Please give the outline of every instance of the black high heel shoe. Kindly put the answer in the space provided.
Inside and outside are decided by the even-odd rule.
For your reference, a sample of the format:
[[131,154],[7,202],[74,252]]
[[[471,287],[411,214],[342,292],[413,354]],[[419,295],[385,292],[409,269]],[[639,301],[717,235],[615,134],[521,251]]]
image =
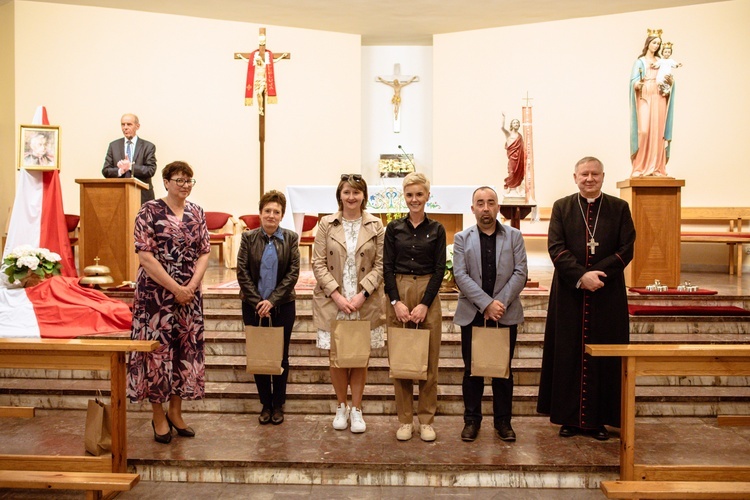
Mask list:
[[164,444],[168,444],[172,441],[171,424],[169,431],[165,434],[158,434],[155,430],[155,425],[152,419],[152,427],[154,434],[154,438],[156,442]]
[[170,432],[173,427],[176,430],[178,435],[184,437],[195,437],[195,431],[190,427],[182,428],[182,429],[174,425],[171,421],[167,413],[165,413],[166,418],[167,422],[170,427]]

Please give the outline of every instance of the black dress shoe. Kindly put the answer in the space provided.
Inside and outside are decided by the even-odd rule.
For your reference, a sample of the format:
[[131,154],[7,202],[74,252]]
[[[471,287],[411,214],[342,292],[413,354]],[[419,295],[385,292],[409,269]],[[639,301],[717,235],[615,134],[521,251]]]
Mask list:
[[480,426],[474,423],[466,423],[461,433],[461,438],[463,441],[470,442],[474,441],[477,438]]
[[258,418],[260,424],[263,425],[269,424],[271,421],[272,413],[272,409],[269,407],[264,407],[261,412]]
[[576,435],[580,432],[578,428],[573,426],[564,425],[560,428],[559,435],[559,436],[564,437],[571,437]]
[[272,414],[271,421],[273,425],[278,425],[284,422],[284,413],[283,408],[274,408]]
[[152,426],[154,433],[154,438],[156,442],[164,444],[168,444],[170,443],[172,439],[171,427],[170,425],[169,431],[165,434],[158,434],[155,430],[155,425],[152,419]]
[[190,427],[182,428],[182,429],[173,424],[168,416],[165,412],[166,420],[170,427],[170,434],[173,427],[176,430],[178,435],[184,437],[195,437],[195,431]]
[[607,429],[603,426],[600,426],[599,428],[593,431],[592,432],[592,436],[597,440],[601,441],[605,441],[609,439],[609,433]]
[[496,429],[496,432],[499,438],[504,441],[511,442],[516,441],[516,435],[509,421],[507,422],[501,422]]

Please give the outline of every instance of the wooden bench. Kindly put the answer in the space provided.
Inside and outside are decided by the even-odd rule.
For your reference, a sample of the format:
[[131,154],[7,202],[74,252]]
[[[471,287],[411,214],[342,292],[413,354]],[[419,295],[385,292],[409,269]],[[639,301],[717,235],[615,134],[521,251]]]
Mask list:
[[635,389],[637,376],[687,376],[691,375],[710,376],[750,376],[750,345],[742,344],[708,345],[684,344],[586,344],[585,352],[592,356],[622,357],[620,452],[620,481],[733,481],[750,482],[750,466],[716,465],[651,465],[635,464]]
[[616,499],[676,499],[680,500],[703,499],[750,499],[750,482],[712,481],[707,482],[699,481],[603,481],[599,486],[607,498]]
[[750,244],[750,233],[742,233],[743,222],[750,219],[750,208],[746,207],[681,207],[681,221],[683,225],[693,223],[705,224],[710,223],[719,223],[726,224],[727,231],[681,232],[681,242],[708,243],[726,244],[729,249],[729,274],[736,274],[740,277],[742,272],[743,244]]
[[0,488],[60,490],[85,490],[87,499],[102,499],[104,491],[114,492],[130,491],[140,480],[140,474],[120,473],[63,472],[41,471],[0,470]]
[[[743,244],[750,244],[750,232],[742,232],[744,222],[750,220],[750,207],[681,207],[681,226],[693,224],[723,224],[727,227],[726,231],[717,230],[709,231],[681,231],[680,238],[682,243],[716,243],[728,245],[729,250],[729,274],[736,274],[742,276]],[[524,239],[547,239],[547,232],[539,232],[537,229],[524,224],[522,230]],[[551,207],[538,207],[539,221],[549,221],[551,214]]]
[[0,338],[0,368],[39,368],[69,370],[110,370],[111,422],[112,454],[97,457],[91,456],[53,456],[0,454],[0,470],[56,471],[61,472],[102,472],[125,473],[127,469],[126,399],[125,397],[127,368],[125,354],[129,352],[151,352],[159,346],[159,341],[149,341],[77,339]]

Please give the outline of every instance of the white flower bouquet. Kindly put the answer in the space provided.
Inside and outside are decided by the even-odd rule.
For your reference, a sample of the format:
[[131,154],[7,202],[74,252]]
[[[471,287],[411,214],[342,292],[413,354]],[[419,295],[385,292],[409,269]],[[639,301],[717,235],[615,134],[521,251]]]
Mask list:
[[11,285],[32,286],[51,276],[61,274],[61,259],[60,255],[45,248],[35,248],[29,245],[23,245],[14,249],[4,257],[2,266],[0,272],[7,276],[8,281]]

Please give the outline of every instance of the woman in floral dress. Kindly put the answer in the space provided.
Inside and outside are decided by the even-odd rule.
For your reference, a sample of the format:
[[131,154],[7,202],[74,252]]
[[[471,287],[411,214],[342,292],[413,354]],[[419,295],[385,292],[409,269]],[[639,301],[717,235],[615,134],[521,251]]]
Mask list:
[[[154,440],[165,444],[171,441],[173,427],[180,436],[192,437],[196,434],[182,419],[182,400],[202,399],[204,395],[204,325],[201,281],[207,268],[210,249],[208,232],[202,207],[186,200],[195,184],[192,168],[186,162],[176,161],[164,167],[162,174],[167,196],[144,204],[139,211],[135,223],[135,247],[140,261],[134,298],[132,332],[132,340],[159,340],[160,346],[152,353],[131,353],[129,365],[128,396],[132,402],[147,400],[152,403]],[[162,405],[168,401],[169,405],[166,415]]]
[[[317,347],[330,350],[331,321],[339,319],[368,320],[371,326],[371,348],[380,348],[384,346],[385,317],[383,303],[383,248],[384,228],[380,219],[364,211],[367,201],[367,186],[360,174],[343,174],[335,193],[340,211],[321,219],[315,239],[312,265],[317,284],[314,290],[313,305],[314,326],[318,329]],[[368,368],[338,368],[330,367],[331,379],[337,398],[337,409],[333,424],[335,430],[345,430],[349,425],[352,433],[363,433],[366,429],[361,406]],[[351,386],[352,406],[347,405],[347,388]]]

